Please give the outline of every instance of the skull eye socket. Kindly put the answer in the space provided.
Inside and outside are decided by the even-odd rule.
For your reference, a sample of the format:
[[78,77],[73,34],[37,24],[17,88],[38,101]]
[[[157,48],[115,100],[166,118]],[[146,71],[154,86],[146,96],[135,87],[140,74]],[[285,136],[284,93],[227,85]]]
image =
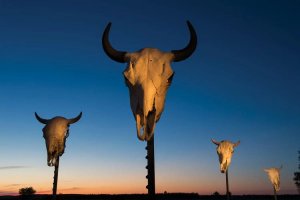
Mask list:
[[172,83],[172,78],[173,80],[174,73],[172,73],[172,75],[167,79],[167,83],[170,84]]
[[130,64],[133,68],[136,64],[136,61],[135,60],[131,60],[133,61],[130,61]]

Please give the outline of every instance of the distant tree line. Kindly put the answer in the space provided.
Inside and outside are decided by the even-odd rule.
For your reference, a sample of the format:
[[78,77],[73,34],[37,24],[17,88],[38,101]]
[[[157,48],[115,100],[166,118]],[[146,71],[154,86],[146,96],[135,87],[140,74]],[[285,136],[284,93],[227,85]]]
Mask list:
[[19,194],[23,196],[34,195],[36,192],[37,191],[32,188],[34,187],[27,187],[19,189]]
[[298,190],[299,195],[300,194],[300,151],[298,151],[298,159],[299,163],[298,167],[299,171],[298,171],[294,173],[294,179],[293,179],[295,182],[295,184]]

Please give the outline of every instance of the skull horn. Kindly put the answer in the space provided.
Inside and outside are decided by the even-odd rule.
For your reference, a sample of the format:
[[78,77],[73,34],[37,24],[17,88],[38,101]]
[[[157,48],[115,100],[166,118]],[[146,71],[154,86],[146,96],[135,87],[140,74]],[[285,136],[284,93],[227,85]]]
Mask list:
[[233,144],[235,145],[232,147],[237,147],[240,143],[240,141],[237,142]]
[[190,56],[192,55],[196,48],[197,44],[197,37],[196,32],[192,25],[188,20],[187,23],[190,33],[190,40],[188,44],[185,48],[178,50],[174,50],[170,51],[172,52],[174,56],[173,61],[176,62],[181,61],[186,59]]
[[221,143],[216,141],[217,140],[212,139],[211,140],[214,144],[219,145]]
[[35,116],[37,120],[41,123],[46,124],[50,121],[49,120],[41,118],[35,111]]
[[125,62],[125,56],[126,52],[122,51],[119,51],[113,48],[109,41],[109,33],[111,25],[111,21],[106,27],[103,33],[102,40],[102,45],[105,52],[111,59],[118,62],[123,63]]
[[81,116],[82,116],[82,112],[80,112],[80,113],[77,117],[69,119],[68,120],[68,124],[72,124],[80,120]]

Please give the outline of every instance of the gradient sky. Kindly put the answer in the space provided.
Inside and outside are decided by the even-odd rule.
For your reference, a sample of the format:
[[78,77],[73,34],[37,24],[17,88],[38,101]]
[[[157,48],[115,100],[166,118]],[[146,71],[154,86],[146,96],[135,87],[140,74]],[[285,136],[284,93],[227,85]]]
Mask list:
[[145,47],[155,47],[165,51],[183,48],[190,38],[185,20],[190,20],[197,32],[199,43],[195,52],[188,60],[171,64],[176,73],[168,93],[164,112],[155,130],[156,182],[157,192],[196,192],[200,194],[225,193],[225,175],[220,173],[216,151],[210,139],[241,141],[235,152],[229,171],[231,192],[235,194],[272,194],[272,187],[263,168],[283,166],[280,194],[293,194],[297,192],[293,180],[293,173],[297,171],[300,131],[300,56],[300,1],[273,1],[257,0],[237,1],[209,0],[205,1],[193,0],[178,1],[138,0],[81,1],[77,0],[43,1],[0,0],[0,113],[0,195],[17,193],[19,188],[32,186],[40,193],[51,193],[54,168],[47,167],[45,142],[42,136],[43,125],[34,118],[34,112],[47,119],[59,115],[72,118],[82,111],[84,115],[79,122],[71,126],[65,154],[61,157],[58,187],[58,193],[146,193],[146,158],[145,143],[137,140],[134,120],[129,105],[128,90],[125,86],[122,73],[126,65],[111,61],[103,52],[100,40],[103,31],[108,22],[112,22],[111,42],[118,50],[135,51]]

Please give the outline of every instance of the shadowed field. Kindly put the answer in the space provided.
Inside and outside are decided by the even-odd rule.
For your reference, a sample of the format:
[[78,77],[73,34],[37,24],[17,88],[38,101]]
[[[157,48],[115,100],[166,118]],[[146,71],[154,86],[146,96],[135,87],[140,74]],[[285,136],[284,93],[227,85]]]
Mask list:
[[[99,195],[83,195],[71,194],[69,195],[58,195],[56,200],[148,200],[148,196],[144,194],[117,195],[105,195],[107,194]],[[216,195],[199,195],[195,193],[176,193],[172,194],[156,194],[156,200],[226,200],[226,196],[222,195],[214,196]],[[34,195],[32,196],[0,196],[0,200],[52,200],[51,195]],[[231,200],[272,200],[275,198],[271,195],[238,195],[233,197],[232,195]],[[278,195],[278,200],[300,200],[300,195]]]

